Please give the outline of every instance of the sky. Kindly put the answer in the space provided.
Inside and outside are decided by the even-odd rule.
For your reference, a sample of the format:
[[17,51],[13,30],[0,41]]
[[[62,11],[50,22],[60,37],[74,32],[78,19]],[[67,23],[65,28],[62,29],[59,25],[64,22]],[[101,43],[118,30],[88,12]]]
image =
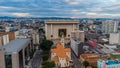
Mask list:
[[0,0],[0,16],[6,16],[23,17],[62,17],[79,18],[116,18],[120,17],[120,1],[118,0]]

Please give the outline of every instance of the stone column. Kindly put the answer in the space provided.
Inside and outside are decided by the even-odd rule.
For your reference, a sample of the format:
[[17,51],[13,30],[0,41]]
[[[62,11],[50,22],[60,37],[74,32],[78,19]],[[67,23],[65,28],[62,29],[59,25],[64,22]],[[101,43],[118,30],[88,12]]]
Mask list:
[[47,24],[45,24],[45,34],[47,38]]
[[52,34],[52,23],[51,25],[51,36]]
[[50,38],[52,39],[51,35],[53,35],[53,29],[52,31],[53,28],[51,23],[51,33]]
[[75,27],[73,23],[73,33],[74,31],[74,27]]

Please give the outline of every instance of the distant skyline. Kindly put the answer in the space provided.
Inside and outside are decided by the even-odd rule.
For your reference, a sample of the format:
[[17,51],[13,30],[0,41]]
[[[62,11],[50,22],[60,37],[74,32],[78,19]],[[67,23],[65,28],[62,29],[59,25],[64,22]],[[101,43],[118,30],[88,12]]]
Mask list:
[[62,17],[79,18],[119,18],[120,16],[120,1],[118,0],[0,0],[0,16],[7,16],[24,17]]

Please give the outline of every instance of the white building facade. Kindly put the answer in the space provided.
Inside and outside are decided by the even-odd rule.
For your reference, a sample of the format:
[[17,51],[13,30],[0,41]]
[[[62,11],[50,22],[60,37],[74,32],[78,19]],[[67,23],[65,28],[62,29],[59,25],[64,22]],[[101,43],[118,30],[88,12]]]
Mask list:
[[110,20],[106,20],[102,22],[102,32],[107,34],[111,33],[118,32],[118,27],[119,21]]
[[120,32],[118,33],[110,33],[109,43],[112,44],[116,44],[120,45]]

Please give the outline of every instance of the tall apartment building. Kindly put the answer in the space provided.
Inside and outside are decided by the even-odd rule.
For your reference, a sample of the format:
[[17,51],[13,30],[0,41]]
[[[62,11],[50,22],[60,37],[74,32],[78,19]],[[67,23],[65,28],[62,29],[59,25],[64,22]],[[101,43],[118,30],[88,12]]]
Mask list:
[[15,32],[0,32],[0,46],[2,46],[6,44],[15,39]]
[[75,38],[71,38],[70,40],[70,44],[71,48],[77,57],[81,56],[79,55],[82,54],[84,53],[83,46],[84,44],[79,40]]
[[29,60],[30,62],[31,56],[32,51],[33,53],[33,46],[31,44],[31,39],[29,38],[25,38],[27,39],[16,39],[5,45],[1,47],[0,48],[0,68],[26,68],[26,65],[27,67]]
[[116,44],[120,45],[120,32],[118,33],[110,33],[109,42],[111,44]]
[[102,29],[103,33],[110,34],[108,33],[113,33],[118,31],[118,27],[119,21],[110,20],[106,20],[102,22]]
[[72,31],[71,34],[71,38],[75,38],[82,42],[86,41],[84,40],[85,38],[85,32],[84,31],[76,30],[74,31]]

